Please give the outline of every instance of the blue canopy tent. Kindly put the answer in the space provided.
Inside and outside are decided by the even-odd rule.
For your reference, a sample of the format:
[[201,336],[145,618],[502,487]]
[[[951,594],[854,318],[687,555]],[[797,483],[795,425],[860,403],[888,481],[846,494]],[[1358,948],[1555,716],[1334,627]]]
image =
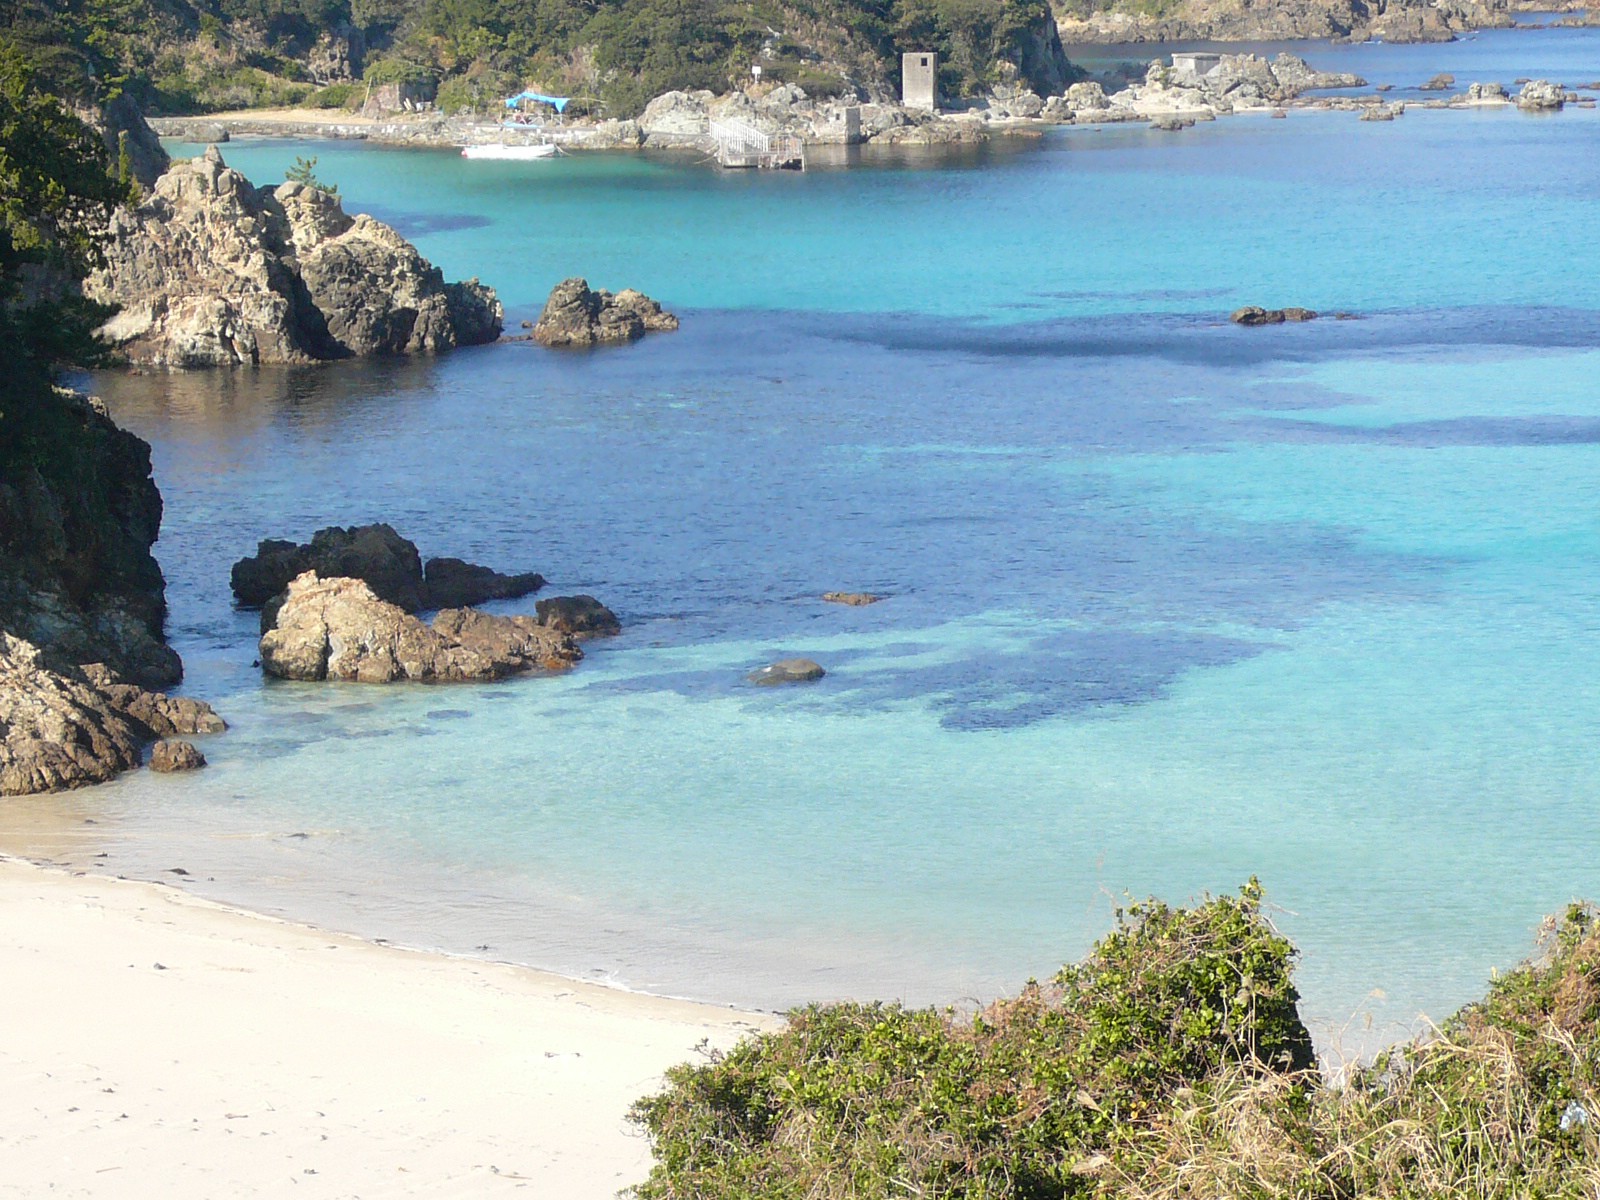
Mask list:
[[529,90],[526,90],[505,100],[505,108],[510,109],[515,109],[524,101],[532,101],[549,105],[559,113],[564,113],[565,107],[570,103],[571,97],[559,97],[546,95]]

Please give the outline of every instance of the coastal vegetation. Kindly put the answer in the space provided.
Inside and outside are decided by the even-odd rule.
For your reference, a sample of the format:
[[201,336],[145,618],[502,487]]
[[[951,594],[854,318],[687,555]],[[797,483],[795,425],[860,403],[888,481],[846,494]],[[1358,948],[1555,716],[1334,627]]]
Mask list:
[[1152,902],[1131,906],[1082,962],[974,1013],[872,1004],[817,1005],[791,1012],[787,1026],[668,1073],[667,1090],[636,1105],[633,1118],[650,1134],[658,1163],[635,1200],[872,1200],[906,1196],[974,1200],[1106,1197],[1486,1198],[1592,1196],[1600,1185],[1600,926],[1595,909],[1577,904],[1546,925],[1539,957],[1492,981],[1486,999],[1467,1006],[1431,1033],[1343,1071],[1315,1064],[1292,978],[1294,947],[1270,925],[1257,881],[1186,910]]
[[938,50],[944,59],[942,86],[953,96],[1020,78],[1044,92],[1064,68],[1048,0],[571,0],[157,0],[149,5],[128,0],[6,0],[15,34],[61,94],[98,100],[126,88],[150,111],[177,114],[288,103],[358,107],[376,85],[414,83],[447,111],[488,108],[528,84],[574,96],[580,108],[620,117],[634,116],[651,97],[671,89],[720,91],[749,82],[755,65],[768,81],[796,83],[815,95],[890,95],[899,83],[899,52],[910,48]]
[[16,46],[0,40],[0,466],[22,457],[35,466],[60,469],[61,424],[68,420],[51,387],[53,373],[59,367],[88,365],[102,360],[106,349],[93,332],[112,310],[84,299],[74,285],[97,263],[101,244],[97,232],[116,205],[130,198],[135,185],[117,169],[99,135],[43,87],[27,56]]

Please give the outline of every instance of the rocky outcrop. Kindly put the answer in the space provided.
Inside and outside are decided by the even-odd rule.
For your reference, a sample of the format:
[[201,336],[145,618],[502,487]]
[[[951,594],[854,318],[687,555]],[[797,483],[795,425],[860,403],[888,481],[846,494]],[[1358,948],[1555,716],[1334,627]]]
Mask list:
[[780,661],[761,668],[749,674],[746,679],[759,686],[771,686],[814,681],[825,676],[825,670],[814,661],[802,658],[795,658]]
[[1465,97],[1466,102],[1470,104],[1502,104],[1510,102],[1506,88],[1498,82],[1475,82],[1469,85]]
[[1116,42],[1223,41],[1271,41],[1305,39],[1364,40],[1374,37],[1390,42],[1445,41],[1466,30],[1510,24],[1505,0],[1280,0],[1267,6],[1247,0],[1185,0],[1177,5],[1149,6],[1130,0],[1098,0],[1092,5],[1075,6],[1072,12],[1057,11],[1061,35],[1068,44]]
[[120,681],[103,668],[80,668],[61,661],[28,641],[0,632],[0,787],[0,795],[18,795],[60,790],[103,782],[139,765],[141,747],[153,739],[176,733],[216,732],[226,727],[209,706],[197,701],[164,696]]
[[1249,327],[1311,321],[1316,319],[1319,314],[1313,310],[1297,307],[1270,310],[1255,306],[1245,306],[1233,312],[1229,318],[1232,323]]
[[228,168],[214,145],[203,157],[174,164],[137,208],[117,210],[109,223],[104,264],[84,285],[88,296],[121,308],[103,331],[133,362],[183,367],[264,363],[300,363],[362,355],[430,353],[493,340],[500,333],[502,312],[494,293],[475,280],[447,284],[440,273],[394,230],[366,215],[348,217],[334,194],[298,183],[258,189],[243,175]]
[[378,598],[409,612],[472,605],[527,595],[546,584],[538,573],[507,575],[454,558],[432,558],[424,564],[416,546],[386,523],[351,527],[331,527],[317,531],[309,543],[299,544],[277,538],[260,541],[256,554],[238,561],[231,570],[231,586],[236,599],[244,607],[265,607],[283,592],[292,580],[309,570],[325,578],[342,577],[363,580]]
[[151,189],[170,164],[170,159],[155,133],[130,95],[124,92],[106,104],[97,117],[91,117],[89,123],[99,130],[111,161],[120,173],[125,167],[129,176],[142,188]]
[[613,612],[591,595],[576,595],[550,598],[538,601],[535,606],[538,621],[547,628],[579,638],[618,635],[621,631],[620,622]]
[[583,656],[573,639],[526,617],[499,617],[464,608],[442,611],[430,627],[395,605],[380,600],[362,580],[322,577],[308,571],[290,583],[284,600],[260,642],[261,665],[268,674],[279,678],[310,681],[331,680],[370,683],[490,680],[536,669],[557,670],[571,666]]
[[822,599],[826,602],[858,607],[872,605],[884,599],[879,594],[860,592],[844,592],[835,591],[822,594]]
[[1515,102],[1518,107],[1526,111],[1556,111],[1563,107],[1567,96],[1561,85],[1544,80],[1533,80],[1524,84]]
[[1202,72],[1157,61],[1150,63],[1143,84],[1135,84],[1109,98],[1110,115],[1123,111],[1139,117],[1156,118],[1172,115],[1202,119],[1240,109],[1276,106],[1312,90],[1360,87],[1366,82],[1357,75],[1316,71],[1303,59],[1285,52],[1269,60],[1253,54],[1222,55],[1216,65]]
[[591,289],[585,279],[576,277],[564,280],[553,289],[532,332],[532,339],[542,345],[553,347],[586,347],[637,340],[647,332],[676,330],[680,325],[677,317],[663,311],[659,303],[630,288],[616,294]]
[[54,658],[67,664],[104,663],[131,682],[154,688],[170,686],[182,677],[181,661],[164,642],[164,579],[150,549],[159,533],[163,502],[151,475],[150,446],[115,425],[97,400],[60,390],[35,398],[39,450],[29,453],[20,445],[0,447],[0,629],[50,651]]
[[177,739],[163,739],[152,746],[148,765],[151,770],[160,773],[173,773],[190,771],[205,767],[207,759],[192,743]]

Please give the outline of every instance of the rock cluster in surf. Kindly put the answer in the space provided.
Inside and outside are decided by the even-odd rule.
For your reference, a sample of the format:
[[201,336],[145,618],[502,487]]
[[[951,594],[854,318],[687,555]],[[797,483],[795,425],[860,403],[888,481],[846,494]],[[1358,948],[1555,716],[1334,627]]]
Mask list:
[[590,347],[603,344],[631,342],[650,332],[674,331],[679,328],[679,318],[662,310],[659,303],[631,288],[618,293],[591,289],[584,278],[575,277],[564,280],[553,289],[531,334],[533,340],[547,347]]
[[270,675],[291,680],[327,680],[370,683],[490,680],[533,670],[563,670],[583,658],[573,636],[550,628],[527,616],[496,616],[468,608],[444,609],[429,626],[397,605],[381,600],[365,582],[348,578],[321,578],[312,570],[293,580],[260,641],[261,666]]
[[231,587],[237,601],[244,607],[267,607],[286,590],[291,580],[310,570],[325,578],[346,577],[364,581],[378,598],[411,612],[481,604],[489,601],[520,598],[545,586],[544,576],[531,572],[508,575],[452,557],[429,558],[424,564],[416,545],[384,522],[361,526],[331,527],[316,531],[308,544],[272,538],[260,541],[255,555],[236,561],[231,572]]

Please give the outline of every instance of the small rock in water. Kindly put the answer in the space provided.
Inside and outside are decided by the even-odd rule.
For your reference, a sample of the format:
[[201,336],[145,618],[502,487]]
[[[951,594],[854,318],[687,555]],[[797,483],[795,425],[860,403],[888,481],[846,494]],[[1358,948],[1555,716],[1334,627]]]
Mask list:
[[1316,311],[1300,307],[1292,307],[1270,310],[1254,305],[1243,307],[1233,312],[1229,318],[1232,323],[1249,327],[1282,324],[1286,322],[1304,322],[1316,319],[1319,315]]
[[164,739],[155,743],[151,751],[149,765],[151,770],[162,773],[171,773],[198,769],[206,765],[206,759],[194,745],[186,741],[175,739]]
[[620,622],[613,612],[590,594],[549,598],[537,602],[535,606],[538,622],[547,628],[576,637],[613,636],[621,632]]
[[1454,75],[1449,73],[1439,73],[1420,86],[1420,90],[1427,91],[1444,91],[1453,87],[1456,81]]
[[750,682],[762,686],[814,681],[823,677],[827,673],[820,665],[810,659],[796,658],[776,662],[751,673],[747,677]]
[[826,602],[836,603],[851,606],[867,606],[878,602],[884,598],[877,594],[862,592],[842,592],[834,591],[823,594],[822,599]]

